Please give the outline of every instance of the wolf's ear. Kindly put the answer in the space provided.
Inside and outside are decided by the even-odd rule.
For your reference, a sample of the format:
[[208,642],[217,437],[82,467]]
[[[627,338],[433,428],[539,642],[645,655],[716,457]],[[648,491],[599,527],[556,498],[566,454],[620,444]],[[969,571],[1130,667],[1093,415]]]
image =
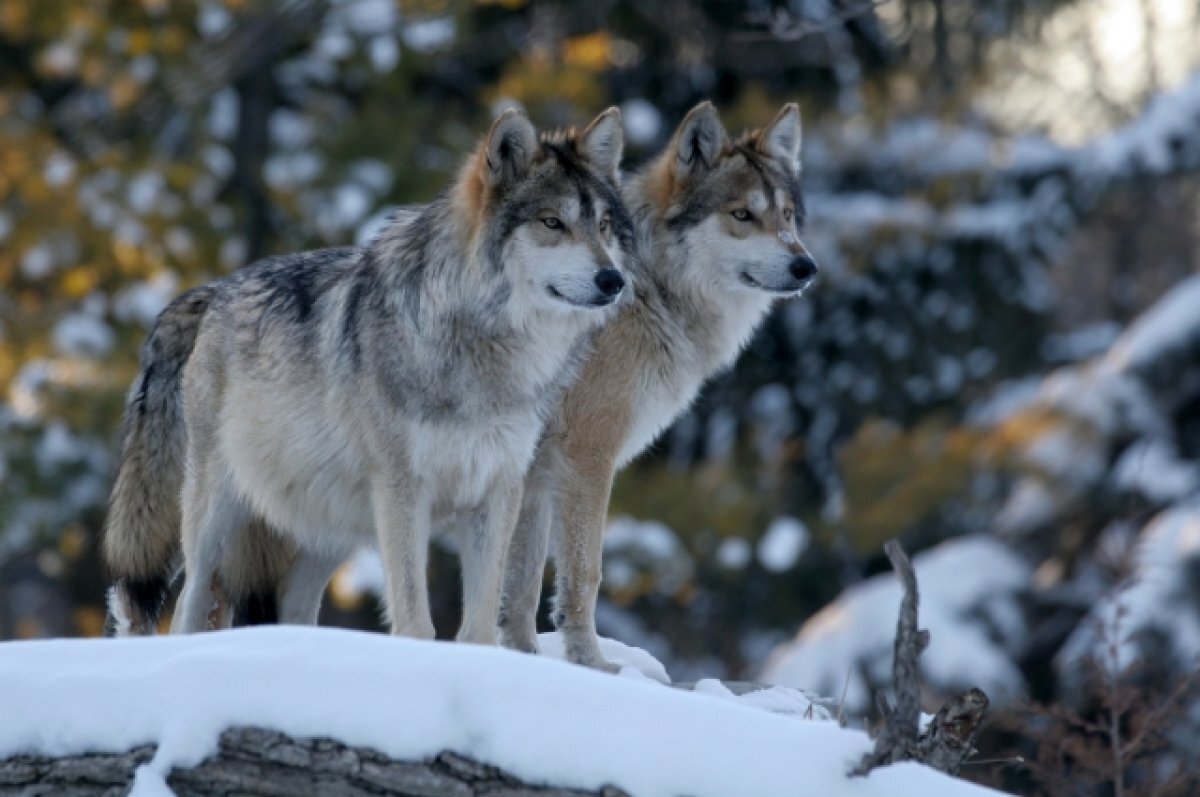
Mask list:
[[509,185],[524,173],[531,163],[538,146],[537,133],[526,114],[518,109],[507,109],[495,120],[486,140],[485,151],[485,171],[487,183],[492,187]]
[[671,148],[674,154],[672,169],[677,178],[685,178],[706,169],[711,168],[728,145],[728,136],[711,102],[705,100],[693,108],[682,121],[673,138]]
[[758,151],[783,163],[792,171],[797,170],[802,134],[800,112],[797,103],[789,103],[784,106],[776,117],[762,132],[758,137],[757,146]]
[[598,115],[579,136],[578,145],[580,153],[602,173],[617,180],[623,148],[623,135],[622,116],[619,108],[613,106]]

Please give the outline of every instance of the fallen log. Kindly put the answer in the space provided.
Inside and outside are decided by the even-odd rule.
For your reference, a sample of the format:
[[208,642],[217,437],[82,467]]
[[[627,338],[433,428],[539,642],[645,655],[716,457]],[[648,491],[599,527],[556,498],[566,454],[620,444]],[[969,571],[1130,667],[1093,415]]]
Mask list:
[[[625,791],[612,787],[590,792],[526,782],[502,770],[448,751],[423,761],[397,761],[368,748],[350,746],[329,738],[300,739],[275,731],[251,726],[227,729],[220,737],[218,752],[195,767],[173,770],[165,781],[179,797],[288,797],[316,793],[326,797],[478,797],[628,797]],[[115,797],[129,792],[137,767],[151,762],[156,748],[147,744],[123,753],[88,753],[60,757],[20,756],[0,760],[0,796]]]

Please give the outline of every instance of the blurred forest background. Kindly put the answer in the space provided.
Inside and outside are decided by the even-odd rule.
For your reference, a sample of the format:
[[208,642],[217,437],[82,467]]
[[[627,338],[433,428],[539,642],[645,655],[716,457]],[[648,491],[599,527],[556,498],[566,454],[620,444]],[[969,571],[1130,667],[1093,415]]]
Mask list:
[[[784,100],[803,105],[807,242],[824,269],[817,289],[779,308],[732,373],[717,379],[654,451],[619,477],[607,542],[600,632],[649,649],[678,677],[760,678],[820,691],[861,719],[887,684],[898,589],[886,571],[881,543],[896,536],[915,554],[932,645],[925,658],[931,705],[964,686],[981,685],[995,701],[985,753],[1028,760],[973,767],[970,776],[1026,794],[1200,794],[1188,765],[1200,751],[1200,39],[1198,0],[780,0],[527,2],[523,0],[2,0],[0,10],[0,639],[102,633],[104,576],[96,556],[124,392],[136,373],[137,349],[156,313],[175,293],[268,254],[366,240],[392,205],[431,199],[500,107],[519,102],[540,125],[577,124],[611,103],[623,108],[630,167],[656,153],[692,104],[711,97],[731,130],[765,124]],[[378,565],[366,554],[337,576],[327,621],[376,628]],[[456,624],[457,573],[448,553],[433,573],[440,630]]]

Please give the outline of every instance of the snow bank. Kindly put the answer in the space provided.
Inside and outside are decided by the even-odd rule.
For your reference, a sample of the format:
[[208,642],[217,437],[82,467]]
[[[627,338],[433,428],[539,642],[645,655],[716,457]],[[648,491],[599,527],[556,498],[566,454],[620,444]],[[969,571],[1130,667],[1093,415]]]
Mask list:
[[[1023,623],[1015,602],[1015,593],[1030,583],[1030,568],[996,539],[982,536],[953,540],[915,557],[914,564],[921,591],[920,624],[931,633],[931,644],[922,657],[922,670],[933,685],[951,690],[979,685],[997,703],[1022,693],[1024,681],[1001,643],[988,633],[988,624],[1001,640],[1013,640],[1023,633]],[[894,635],[902,592],[895,575],[889,571],[851,588],[802,626],[797,638],[774,651],[761,678],[770,683],[809,688],[823,694],[839,695],[849,675],[845,701],[847,708],[858,713],[865,710],[869,694],[859,668],[865,665],[874,684],[890,684]]]
[[1164,352],[1194,344],[1200,337],[1200,276],[1194,276],[1181,282],[1134,322],[1128,330],[1120,337],[1107,356],[1108,364],[1114,369],[1145,369],[1164,357]]
[[0,701],[6,719],[0,725],[0,757],[19,753],[64,754],[85,751],[115,751],[158,740],[156,758],[139,772],[135,794],[164,789],[161,776],[173,766],[192,766],[214,752],[220,730],[250,723],[303,737],[326,736],[402,759],[420,759],[448,749],[503,768],[523,779],[592,790],[611,783],[639,797],[820,794],[824,797],[915,794],[949,797],[996,794],[912,763],[879,769],[864,779],[848,779],[844,773],[871,745],[862,733],[745,706],[724,697],[682,691],[499,649],[398,639],[379,634],[313,628],[269,627],[177,637],[19,642],[0,644]]

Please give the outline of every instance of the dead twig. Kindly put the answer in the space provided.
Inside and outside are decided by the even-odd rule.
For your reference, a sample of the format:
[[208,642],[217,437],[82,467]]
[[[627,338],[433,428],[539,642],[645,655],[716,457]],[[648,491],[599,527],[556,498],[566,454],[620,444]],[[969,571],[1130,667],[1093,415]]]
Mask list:
[[929,643],[929,633],[918,627],[919,593],[915,572],[909,559],[895,540],[885,544],[885,551],[902,584],[903,593],[894,646],[893,685],[896,698],[896,707],[889,707],[884,697],[879,700],[884,723],[875,739],[875,749],[867,754],[851,774],[864,775],[876,767],[905,760],[917,761],[953,775],[974,751],[972,743],[989,703],[987,695],[975,687],[955,698],[942,707],[922,732],[920,727],[921,691],[919,657]]

